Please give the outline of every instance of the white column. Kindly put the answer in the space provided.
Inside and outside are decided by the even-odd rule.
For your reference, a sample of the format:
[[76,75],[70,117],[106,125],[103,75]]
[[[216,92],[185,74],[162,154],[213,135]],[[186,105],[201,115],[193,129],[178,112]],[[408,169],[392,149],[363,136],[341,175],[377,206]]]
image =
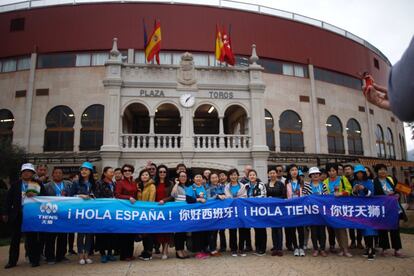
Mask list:
[[224,143],[225,145],[224,141],[225,137],[224,139],[224,116],[220,116],[219,119],[219,148],[222,149],[224,148]]
[[377,157],[376,148],[376,137],[374,131],[376,127],[375,123],[374,125],[370,114],[368,101],[364,98],[365,104],[365,110],[367,122],[367,130],[364,130],[368,132],[368,141],[362,143],[369,146],[364,146],[364,155],[367,156]]
[[103,142],[101,149],[102,162],[103,166],[107,165],[118,166],[121,148],[120,147],[121,121],[121,94],[122,76],[121,72],[122,68],[122,60],[120,57],[121,53],[118,51],[116,38],[114,38],[112,50],[110,52],[110,58],[105,62],[106,71],[106,75],[103,82],[106,95],[105,114],[105,122]]
[[32,53],[31,56],[31,61],[30,66],[29,77],[28,86],[26,94],[26,105],[25,112],[26,110],[25,121],[25,129],[23,143],[24,148],[25,146],[26,151],[30,152],[30,142],[31,132],[32,110],[33,101],[34,89],[34,85],[36,66],[37,57],[37,53]]
[[249,112],[251,119],[251,142],[252,146],[251,153],[253,161],[253,165],[261,179],[266,179],[267,175],[267,161],[269,154],[269,149],[266,143],[266,131],[264,109],[265,111],[264,98],[265,84],[262,78],[263,67],[257,64],[258,57],[256,53],[256,46],[252,44],[252,54],[250,58],[249,72],[250,76],[249,88],[250,92],[250,112]]
[[315,153],[319,154],[320,152],[321,154],[320,136],[319,111],[316,94],[315,80],[314,75],[314,68],[312,64],[308,65],[309,76],[311,84],[311,93],[312,113],[314,130],[315,148]]

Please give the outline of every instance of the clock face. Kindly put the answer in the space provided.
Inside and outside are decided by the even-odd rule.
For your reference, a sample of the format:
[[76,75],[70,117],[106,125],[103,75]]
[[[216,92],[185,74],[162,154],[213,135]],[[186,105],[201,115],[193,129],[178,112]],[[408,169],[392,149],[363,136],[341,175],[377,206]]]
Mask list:
[[180,98],[180,102],[182,106],[187,107],[192,107],[194,105],[195,101],[195,97],[190,94],[183,94]]

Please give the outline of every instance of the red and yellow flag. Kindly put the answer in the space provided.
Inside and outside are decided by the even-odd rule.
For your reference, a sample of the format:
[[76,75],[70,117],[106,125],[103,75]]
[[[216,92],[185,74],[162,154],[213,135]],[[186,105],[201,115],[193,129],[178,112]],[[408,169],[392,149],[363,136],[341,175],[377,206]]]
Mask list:
[[222,62],[224,61],[224,57],[223,44],[221,30],[217,23],[216,26],[216,34],[215,51],[215,56],[218,61]]
[[161,27],[160,22],[156,21],[155,20],[155,24],[154,29],[146,45],[145,50],[145,55],[147,62],[149,62],[154,59],[154,55],[158,64],[160,64],[159,58],[159,54],[161,47]]
[[230,35],[226,33],[225,28],[220,28],[217,24],[216,27],[216,37],[215,50],[215,54],[216,60],[220,61],[221,62],[226,62],[231,65],[235,65],[235,57],[232,50]]

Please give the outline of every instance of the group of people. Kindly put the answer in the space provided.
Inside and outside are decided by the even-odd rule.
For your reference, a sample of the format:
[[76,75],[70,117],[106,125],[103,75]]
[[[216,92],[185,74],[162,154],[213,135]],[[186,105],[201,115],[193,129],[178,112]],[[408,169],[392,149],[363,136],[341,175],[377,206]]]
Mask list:
[[[5,268],[11,268],[17,265],[20,245],[23,204],[24,198],[34,196],[79,197],[84,199],[103,198],[113,198],[128,200],[132,205],[139,201],[149,201],[163,204],[170,202],[204,203],[208,200],[224,200],[230,198],[255,198],[270,197],[287,199],[312,195],[324,195],[368,197],[378,195],[398,196],[395,187],[398,181],[389,175],[386,165],[380,164],[375,166],[375,175],[370,169],[359,164],[355,166],[330,163],[323,170],[316,167],[310,168],[308,174],[309,181],[305,181],[305,175],[295,163],[286,167],[279,165],[269,169],[267,183],[259,179],[256,171],[250,166],[245,166],[244,176],[240,176],[237,169],[219,172],[208,170],[192,175],[184,164],[178,164],[175,169],[175,175],[170,178],[168,167],[149,162],[145,168],[139,172],[137,179],[133,177],[135,170],[134,165],[126,164],[120,168],[104,167],[100,178],[94,177],[94,165],[85,161],[80,167],[78,176],[65,181],[62,169],[54,167],[49,180],[45,166],[38,166],[37,171],[31,163],[22,164],[20,179],[17,183],[12,184],[8,192],[3,212],[3,220],[9,223],[12,229],[12,235],[8,262]],[[175,246],[175,257],[181,259],[186,259],[190,257],[189,251],[193,252],[195,258],[200,259],[219,256],[227,250],[227,240],[226,230],[204,231],[188,233],[136,234],[108,234],[77,233],[77,252],[80,266],[94,262],[90,257],[96,250],[100,252],[100,262],[105,263],[117,260],[118,254],[121,261],[134,261],[134,242],[143,241],[143,250],[138,258],[145,261],[151,260],[154,251],[161,255],[161,259],[168,259],[168,249]],[[288,251],[292,251],[294,256],[305,256],[310,234],[313,248],[312,255],[326,257],[329,253],[352,258],[349,248],[362,248],[362,236],[365,243],[364,255],[370,260],[374,259],[376,253],[375,248],[381,248],[381,255],[386,256],[390,247],[394,249],[393,256],[403,257],[399,230],[347,229],[328,227],[324,225],[312,226],[303,225],[299,227],[271,228],[272,245],[271,256],[283,256],[283,237],[285,237],[285,246]],[[27,232],[26,236],[25,249],[30,262],[33,267],[39,266],[42,255],[48,264],[66,261],[69,242],[69,253],[73,253],[74,233],[45,233]],[[265,256],[267,249],[267,228],[254,228],[254,242],[255,248],[253,252],[251,229],[247,228],[228,229],[231,257],[246,256],[249,251],[258,256]],[[406,219],[404,209],[400,207],[400,219]],[[335,249],[336,240],[340,250]],[[325,245],[328,236],[329,248]]]

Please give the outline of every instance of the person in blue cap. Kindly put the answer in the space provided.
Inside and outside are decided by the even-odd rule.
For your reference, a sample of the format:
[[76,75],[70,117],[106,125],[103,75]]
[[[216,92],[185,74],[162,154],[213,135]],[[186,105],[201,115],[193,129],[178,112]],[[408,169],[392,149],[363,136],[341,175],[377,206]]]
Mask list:
[[[369,197],[374,195],[374,186],[372,180],[368,179],[366,171],[364,165],[359,164],[354,167],[354,177],[352,193],[354,196],[365,197]],[[374,238],[379,233],[375,229],[367,228],[362,230],[362,234],[363,234],[366,246],[366,250],[364,254],[365,257],[368,257],[368,260],[374,260],[375,255]]]
[[[74,182],[72,186],[72,196],[76,196],[86,200],[94,197],[95,185],[94,174],[94,168],[92,163],[88,162],[84,162],[80,167],[79,180]],[[90,264],[93,262],[89,257],[89,253],[92,245],[93,239],[93,234],[83,233],[77,233],[77,244],[79,260],[79,264],[83,265],[86,264]]]

